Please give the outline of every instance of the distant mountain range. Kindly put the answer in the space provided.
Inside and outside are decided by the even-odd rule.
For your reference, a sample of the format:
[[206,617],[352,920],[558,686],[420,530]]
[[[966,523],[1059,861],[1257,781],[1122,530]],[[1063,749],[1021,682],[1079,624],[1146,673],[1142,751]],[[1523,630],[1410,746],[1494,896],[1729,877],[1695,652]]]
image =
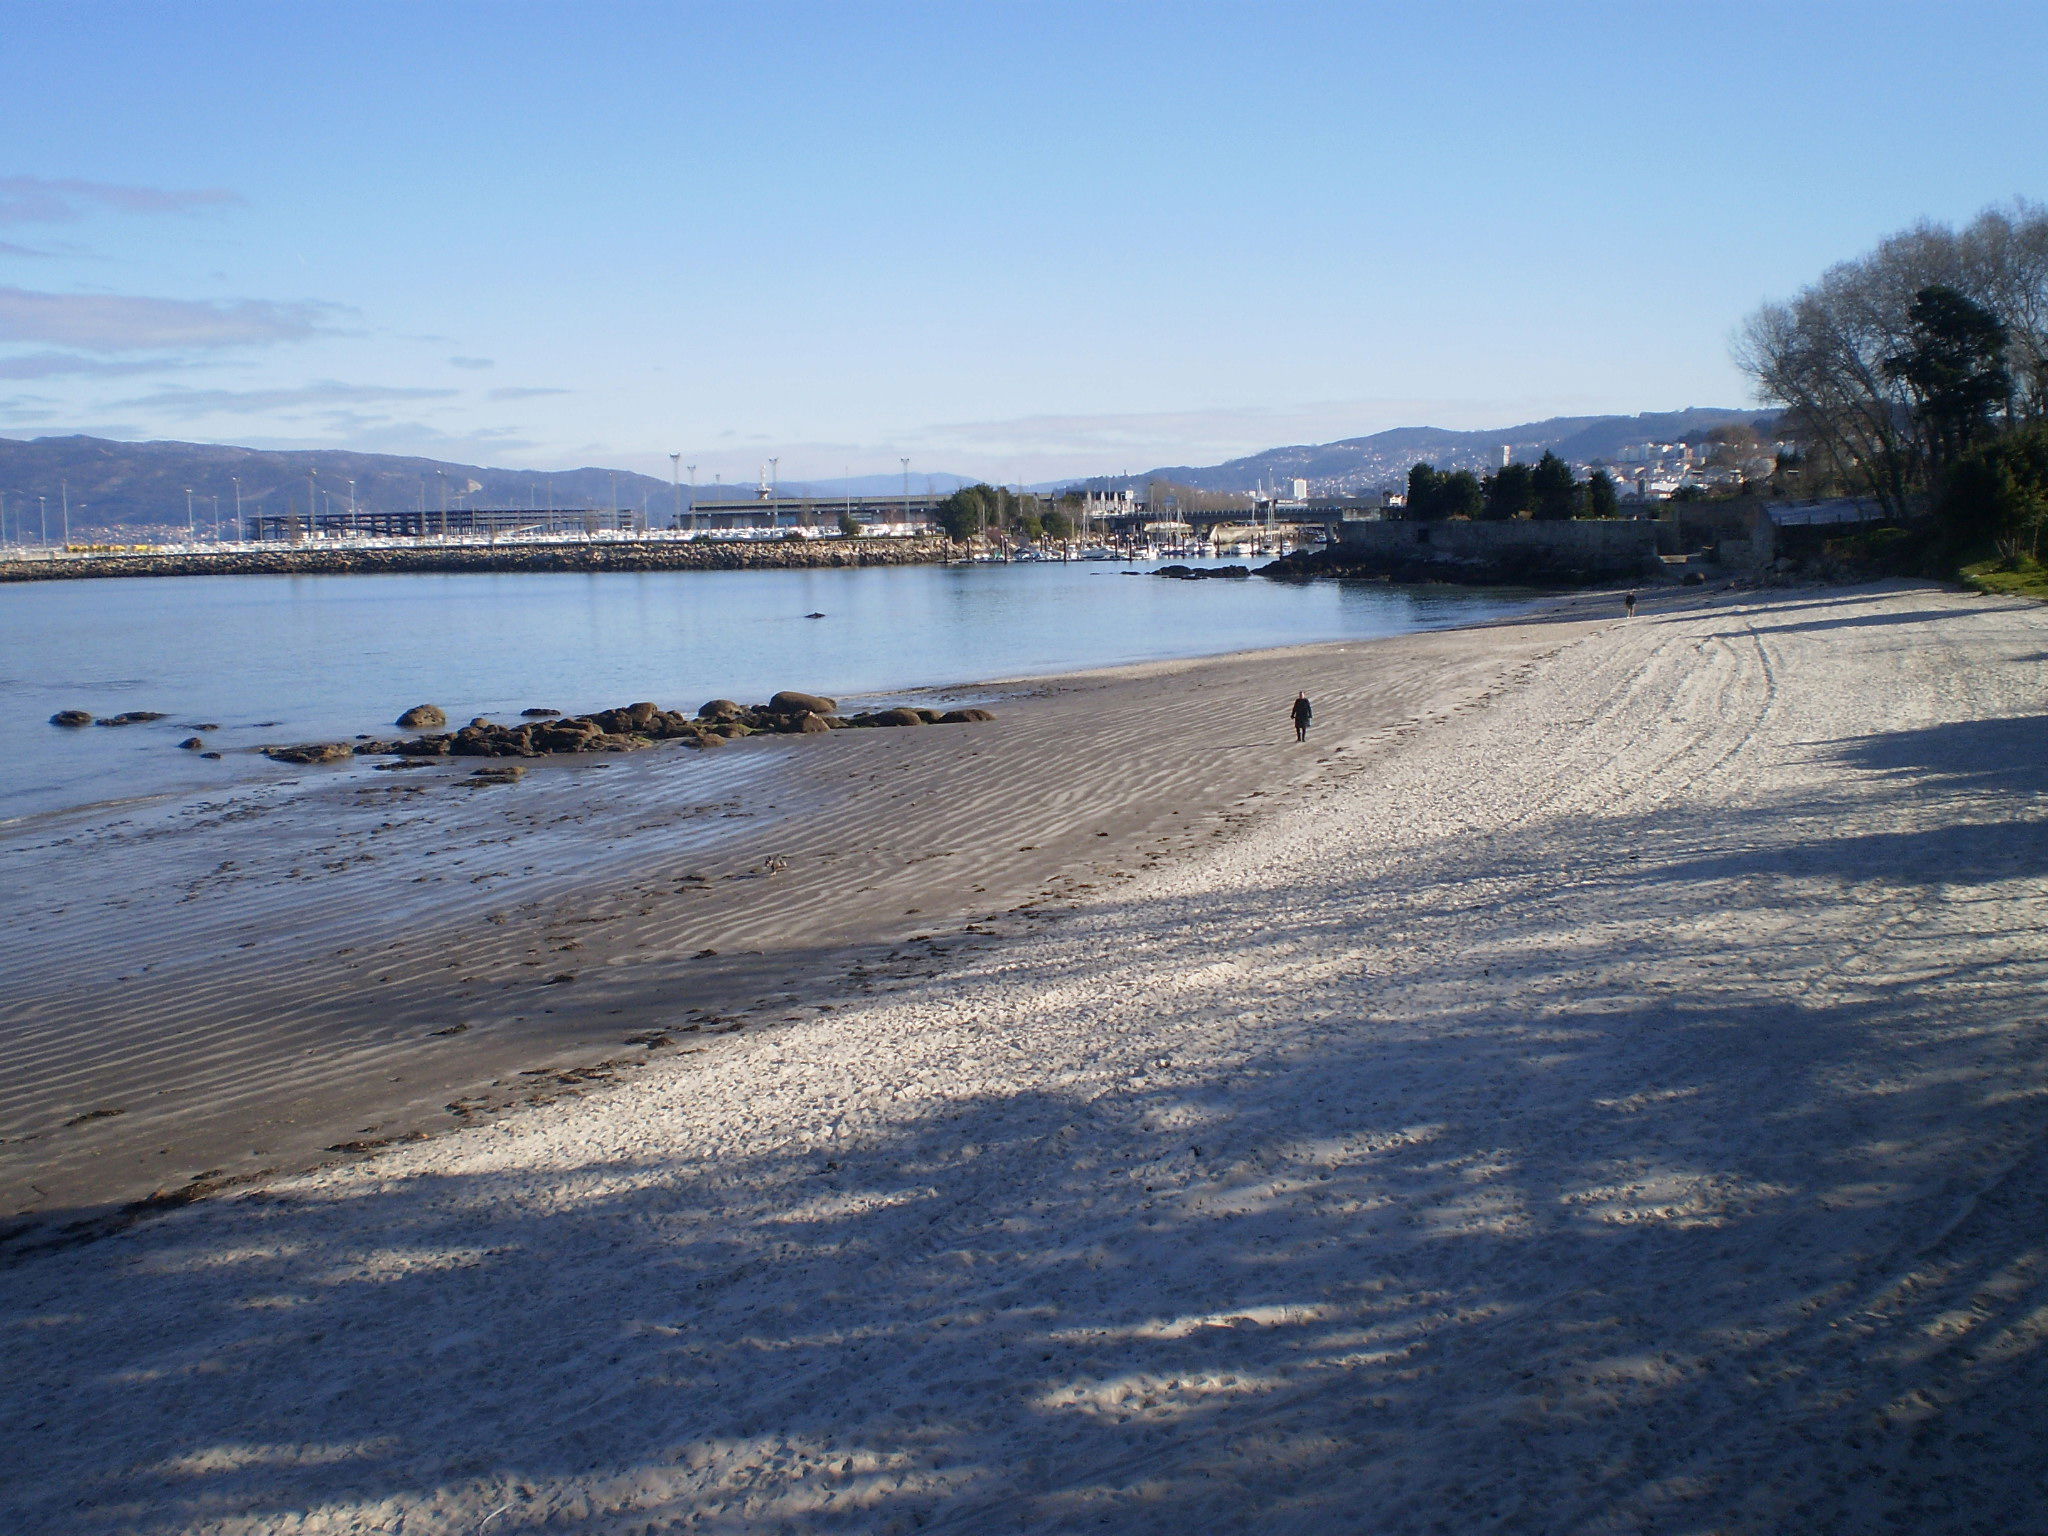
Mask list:
[[[132,443],[81,436],[0,440],[0,492],[6,496],[8,529],[37,530],[42,496],[51,539],[60,536],[63,500],[69,497],[72,528],[185,525],[188,487],[200,529],[232,524],[238,492],[245,513],[301,513],[316,498],[324,509],[346,510],[352,493],[359,509],[385,511],[450,506],[580,509],[643,508],[657,525],[665,525],[676,497],[671,482],[630,471],[590,467],[551,472],[486,467],[421,458],[334,450],[276,451],[172,441]],[[901,476],[874,475],[842,481],[784,482],[779,489],[789,495],[858,495],[901,490]],[[752,486],[699,485],[700,502],[751,496]],[[959,475],[912,475],[914,492],[932,485],[945,492],[970,482]]]
[[1510,448],[1516,461],[1532,461],[1548,450],[1575,464],[1611,459],[1633,444],[1677,442],[1727,423],[1753,423],[1767,438],[1776,414],[1768,411],[1695,407],[1673,412],[1559,418],[1483,431],[1455,431],[1430,427],[1399,428],[1333,443],[1276,448],[1211,466],[1165,466],[1141,474],[1062,482],[1091,489],[1138,488],[1158,479],[1209,491],[1244,492],[1304,477],[1316,494],[1346,494],[1400,485],[1412,464],[1426,460],[1440,469],[1492,469],[1500,464],[1503,447]]
[[[277,451],[171,441],[129,443],[84,436],[23,440],[0,438],[0,493],[6,497],[9,529],[37,528],[37,496],[44,498],[52,538],[59,532],[62,500],[69,496],[73,528],[184,525],[188,487],[199,527],[231,523],[238,493],[245,512],[303,512],[312,499],[324,510],[349,506],[381,511],[462,506],[576,509],[641,508],[660,526],[675,502],[671,482],[630,471],[588,467],[552,472],[484,467],[422,458],[332,450]],[[1612,458],[1633,444],[1681,441],[1727,423],[1753,422],[1767,438],[1775,416],[1757,410],[1691,408],[1674,412],[1561,418],[1485,431],[1401,428],[1326,444],[1281,447],[1210,466],[1166,466],[1136,475],[1055,482],[1039,488],[1119,489],[1164,480],[1209,491],[1243,492],[1303,477],[1317,494],[1359,493],[1401,484],[1411,464],[1424,459],[1441,468],[1491,469],[1507,446],[1518,460],[1532,460],[1548,449],[1577,464]],[[781,484],[783,494],[820,496],[884,494],[901,489],[901,476],[883,474]],[[972,482],[959,474],[914,474],[911,489],[948,491]],[[698,500],[731,500],[751,495],[751,485],[699,485]]]

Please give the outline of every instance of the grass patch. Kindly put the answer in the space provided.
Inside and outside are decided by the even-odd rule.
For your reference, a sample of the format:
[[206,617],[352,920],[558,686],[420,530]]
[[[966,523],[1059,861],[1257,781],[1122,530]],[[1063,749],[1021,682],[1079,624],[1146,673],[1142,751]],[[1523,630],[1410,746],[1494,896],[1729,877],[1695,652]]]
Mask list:
[[2048,600],[2048,568],[2030,556],[2013,559],[1996,559],[1963,566],[1958,573],[1963,582],[1976,590],[1990,595],[2019,596]]

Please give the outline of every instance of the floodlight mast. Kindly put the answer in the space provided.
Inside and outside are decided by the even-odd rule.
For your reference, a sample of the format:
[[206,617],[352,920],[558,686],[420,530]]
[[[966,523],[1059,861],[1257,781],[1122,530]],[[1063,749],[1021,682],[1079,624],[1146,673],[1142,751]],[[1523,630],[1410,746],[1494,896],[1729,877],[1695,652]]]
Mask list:
[[680,528],[682,521],[681,486],[681,469],[680,452],[671,452],[669,456],[672,462],[672,484],[674,499],[674,513],[671,527]]

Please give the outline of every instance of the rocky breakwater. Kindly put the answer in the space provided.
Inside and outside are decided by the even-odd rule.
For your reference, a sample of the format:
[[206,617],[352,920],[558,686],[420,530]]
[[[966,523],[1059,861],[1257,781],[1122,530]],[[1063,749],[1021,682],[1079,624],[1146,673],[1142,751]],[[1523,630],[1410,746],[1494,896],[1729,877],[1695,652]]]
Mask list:
[[960,554],[946,539],[823,537],[760,541],[662,539],[460,546],[321,547],[318,543],[237,546],[217,552],[114,554],[0,561],[0,582],[157,576],[226,575],[530,572],[609,572],[863,567],[942,563]]
[[[906,707],[841,715],[833,698],[785,690],[760,706],[724,699],[710,700],[692,716],[645,701],[585,715],[562,715],[550,710],[529,710],[519,725],[500,724],[479,716],[461,729],[402,738],[315,743],[264,748],[265,756],[292,764],[336,763],[360,756],[386,756],[402,760],[387,767],[441,757],[534,758],[558,755],[634,751],[669,742],[700,750],[722,746],[726,741],[756,734],[819,734],[840,729],[910,727],[993,720],[991,712],[974,708],[943,711]],[[445,723],[445,714],[435,705],[420,705],[399,716],[399,724]],[[497,783],[509,776],[491,775]]]

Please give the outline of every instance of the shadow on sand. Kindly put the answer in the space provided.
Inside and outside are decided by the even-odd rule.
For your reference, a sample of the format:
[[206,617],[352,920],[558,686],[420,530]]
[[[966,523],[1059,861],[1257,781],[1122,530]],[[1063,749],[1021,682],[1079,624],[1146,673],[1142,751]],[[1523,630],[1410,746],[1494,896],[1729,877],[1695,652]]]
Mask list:
[[[2039,1090],[2039,1069],[1988,1072],[1978,1038],[2035,1007],[2041,967],[1994,967],[1947,992],[1933,1021],[1921,987],[1808,976],[1797,944],[1741,973],[1696,892],[1745,882],[1758,903],[1811,901],[1775,886],[1837,874],[1908,892],[1943,865],[2048,874],[2040,822],[1938,826],[1820,846],[1801,841],[1797,806],[1714,829],[1737,852],[1663,862],[1651,825],[1617,826],[1603,883],[1644,913],[1682,913],[1649,965],[1628,940],[1584,928],[1575,899],[1542,897],[1538,849],[1502,839],[1492,866],[1530,894],[1512,922],[1422,963],[1391,958],[1357,925],[1368,883],[1337,903],[1278,893],[1282,919],[1223,948],[1203,932],[1233,901],[1130,904],[1089,916],[1104,939],[1008,977],[1025,987],[1114,988],[1127,942],[1189,974],[1307,950],[1329,958],[1323,987],[1258,989],[1219,1053],[1199,1031],[1119,1065],[1115,1092],[1044,1060],[1042,1082],[935,1099],[835,1136],[829,1106],[800,1138],[653,1163],[593,1146],[546,1185],[490,1171],[484,1130],[475,1169],[242,1197],[11,1273],[7,1355],[48,1394],[10,1402],[4,1444],[45,1477],[16,1482],[9,1531],[158,1533],[195,1527],[431,1532],[488,1531],[1744,1531],[2048,1529],[2041,1219],[2048,1183],[2040,1142],[2012,1141],[2011,1094]],[[1905,797],[1927,773],[2020,797],[2038,793],[2042,718],[1836,743],[1847,765]],[[1457,924],[1479,898],[1452,879],[1420,889],[1400,921]],[[1544,961],[1516,991],[1493,979],[1535,953]]]

